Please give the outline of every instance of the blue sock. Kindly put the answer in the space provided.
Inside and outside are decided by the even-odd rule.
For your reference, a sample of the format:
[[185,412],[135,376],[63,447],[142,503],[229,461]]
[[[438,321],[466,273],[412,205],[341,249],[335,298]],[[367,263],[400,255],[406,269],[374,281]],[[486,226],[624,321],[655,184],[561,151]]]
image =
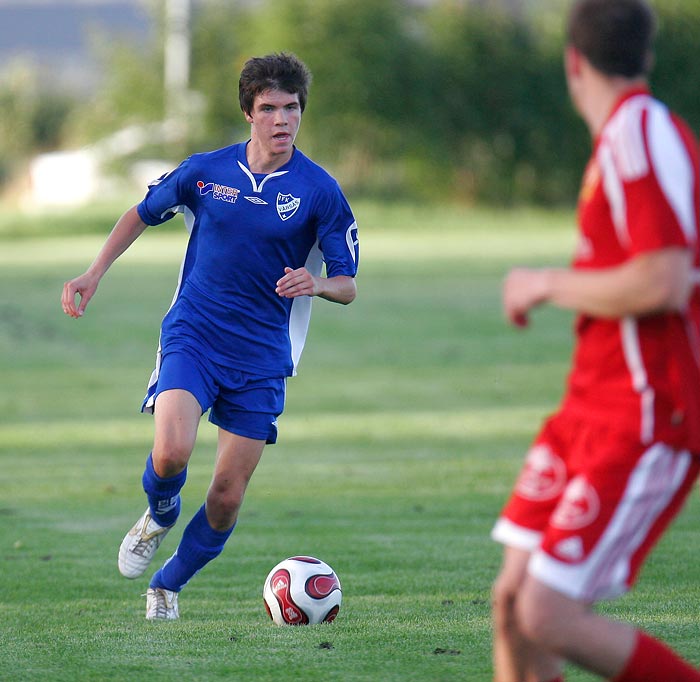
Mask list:
[[214,530],[209,524],[203,504],[184,530],[183,536],[175,553],[154,575],[150,583],[151,588],[162,588],[178,592],[191,578],[209,562],[221,553],[228,538],[231,534],[235,526],[228,530],[222,532]]
[[187,475],[187,468],[175,476],[168,478],[162,478],[158,476],[153,467],[152,454],[149,454],[142,480],[143,488],[146,493],[153,518],[161,526],[172,526],[179,516],[181,504],[179,493],[185,483]]

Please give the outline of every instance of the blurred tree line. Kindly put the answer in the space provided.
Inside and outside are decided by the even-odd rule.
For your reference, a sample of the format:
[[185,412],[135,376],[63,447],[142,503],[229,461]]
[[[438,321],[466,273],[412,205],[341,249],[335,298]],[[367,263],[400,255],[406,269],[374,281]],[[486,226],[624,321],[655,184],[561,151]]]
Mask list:
[[[272,0],[243,3],[213,0],[198,6],[192,22],[191,96],[187,97],[189,132],[179,148],[154,146],[139,153],[179,160],[191,152],[222,146],[246,137],[248,130],[237,103],[237,78],[248,56],[283,51],[295,51],[308,65],[315,76],[297,145],[331,170],[351,196],[446,201],[473,201],[507,204],[526,202],[547,204],[570,203],[575,198],[581,171],[590,149],[587,131],[569,104],[562,66],[563,31],[567,3],[560,0],[520,3],[525,9],[512,10],[514,2],[443,0],[417,3],[398,0]],[[129,124],[162,120],[164,113],[162,42],[148,46],[114,45],[99,49],[106,75],[101,88],[88,102],[38,90],[29,78],[18,78],[0,91],[0,182],[7,179],[20,160],[38,151],[86,144]],[[695,0],[656,0],[660,26],[652,84],[655,93],[687,119],[696,131],[700,128],[700,40],[700,3]],[[161,16],[162,0],[152,5],[156,18]]]

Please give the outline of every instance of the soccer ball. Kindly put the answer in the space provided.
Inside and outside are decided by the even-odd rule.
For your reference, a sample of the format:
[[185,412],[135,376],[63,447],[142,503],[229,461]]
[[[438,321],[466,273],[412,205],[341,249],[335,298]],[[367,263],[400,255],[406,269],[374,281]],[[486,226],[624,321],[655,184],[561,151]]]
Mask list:
[[337,615],[341,604],[342,596],[340,581],[331,567],[317,558],[306,556],[293,556],[279,563],[270,571],[264,583],[263,596],[266,610],[273,622],[279,625],[304,625],[332,622]]

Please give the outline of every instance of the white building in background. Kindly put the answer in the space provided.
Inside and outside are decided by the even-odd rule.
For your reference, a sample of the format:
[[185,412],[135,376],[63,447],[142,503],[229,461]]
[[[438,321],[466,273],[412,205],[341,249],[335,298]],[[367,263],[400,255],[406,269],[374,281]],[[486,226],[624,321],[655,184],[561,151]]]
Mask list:
[[29,185],[25,203],[34,208],[67,207],[85,204],[98,199],[107,199],[120,196],[122,192],[137,188],[145,192],[148,183],[172,169],[172,163],[161,159],[142,160],[133,164],[128,177],[112,177],[104,171],[110,161],[131,154],[153,141],[167,143],[177,140],[181,132],[176,121],[142,125],[136,125],[125,128],[92,145],[76,150],[57,151],[39,155],[32,160],[29,167]]
[[126,128],[93,145],[81,149],[56,151],[40,155],[30,162],[27,190],[23,203],[35,208],[79,205],[101,198],[107,198],[135,186],[145,189],[147,183],[170,169],[167,162],[156,160],[139,162],[133,166],[130,179],[110,177],[105,170],[113,159],[129,154],[155,140],[170,142],[177,140],[187,112],[175,107],[173,102],[190,100],[179,95],[188,88],[189,68],[189,29],[191,4],[202,0],[167,0],[156,3],[151,0],[0,0],[0,83],[22,72],[33,73],[39,87],[87,97],[98,85],[103,65],[96,59],[101,41],[119,41],[132,45],[149,44],[155,36],[155,9],[165,10],[163,18],[168,29],[165,54],[167,91],[175,94],[166,104],[168,120],[162,123]]
[[69,207],[87,203],[99,195],[100,169],[95,155],[86,150],[58,151],[41,155],[33,159],[30,164],[29,175],[30,184],[27,202],[34,208],[51,207]]

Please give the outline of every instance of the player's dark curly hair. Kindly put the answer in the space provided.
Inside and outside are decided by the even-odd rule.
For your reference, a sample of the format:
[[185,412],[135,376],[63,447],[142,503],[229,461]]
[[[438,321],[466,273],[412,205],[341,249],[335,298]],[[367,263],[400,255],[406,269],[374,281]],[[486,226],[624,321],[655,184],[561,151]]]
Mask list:
[[253,108],[255,97],[266,90],[275,89],[298,95],[301,112],[305,109],[308,91],[311,80],[311,73],[302,61],[293,54],[284,52],[249,59],[244,65],[239,82],[239,101],[242,111],[246,114],[250,114]]
[[652,47],[656,29],[655,15],[649,4],[644,0],[577,0],[570,14],[567,30],[568,43],[581,52],[596,69],[607,75],[631,78],[647,75],[652,67]]

